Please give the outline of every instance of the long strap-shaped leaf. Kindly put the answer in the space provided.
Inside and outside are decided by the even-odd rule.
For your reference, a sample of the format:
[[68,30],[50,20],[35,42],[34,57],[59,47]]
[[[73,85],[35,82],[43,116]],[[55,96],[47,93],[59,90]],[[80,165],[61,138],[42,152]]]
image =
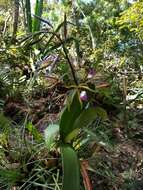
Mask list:
[[80,174],[79,163],[77,155],[75,151],[70,145],[62,144],[61,147],[62,158],[63,166],[63,174],[64,172],[63,179],[63,190],[79,190],[80,188]]

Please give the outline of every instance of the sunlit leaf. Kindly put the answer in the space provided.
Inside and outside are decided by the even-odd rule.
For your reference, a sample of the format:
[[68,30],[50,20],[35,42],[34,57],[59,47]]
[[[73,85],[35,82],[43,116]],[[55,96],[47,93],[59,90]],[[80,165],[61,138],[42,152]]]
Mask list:
[[45,140],[48,150],[50,150],[53,146],[55,144],[55,140],[59,132],[59,125],[54,124],[50,124],[45,130],[44,132]]
[[26,127],[30,133],[32,136],[33,134],[34,139],[39,140],[42,138],[41,135],[35,126],[30,122],[26,125]]

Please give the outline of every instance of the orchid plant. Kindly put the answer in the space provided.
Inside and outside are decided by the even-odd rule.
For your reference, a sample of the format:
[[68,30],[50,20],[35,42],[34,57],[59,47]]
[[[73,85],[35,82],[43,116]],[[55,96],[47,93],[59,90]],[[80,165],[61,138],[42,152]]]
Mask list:
[[[80,163],[76,152],[76,148],[74,146],[77,137],[80,132],[81,128],[86,127],[90,124],[98,117],[100,117],[104,119],[107,119],[107,115],[105,110],[100,107],[85,107],[83,103],[83,99],[78,90],[74,90],[73,94],[72,94],[71,98],[69,98],[66,106],[61,115],[60,122],[61,123],[57,124],[49,125],[45,130],[45,139],[47,146],[48,149],[51,150],[55,144],[59,146],[62,158],[63,172],[63,190],[79,190],[80,188]],[[57,136],[59,136],[59,140],[58,142],[55,140]]]

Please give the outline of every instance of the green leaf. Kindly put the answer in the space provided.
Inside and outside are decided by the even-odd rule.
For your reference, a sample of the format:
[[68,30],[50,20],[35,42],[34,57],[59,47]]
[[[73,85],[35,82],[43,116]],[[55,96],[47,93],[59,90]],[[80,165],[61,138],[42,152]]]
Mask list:
[[78,129],[85,127],[86,127],[94,121],[97,117],[101,117],[103,119],[107,119],[108,117],[106,112],[103,108],[99,107],[95,107],[97,108],[89,108],[82,111],[82,112],[76,120],[73,125],[72,128],[73,131],[67,135],[66,139],[65,137],[65,142],[70,142],[77,134]]
[[35,126],[32,126],[34,125],[30,122],[28,123],[27,123],[26,127],[31,134],[32,136],[33,134],[34,139],[39,140],[41,140],[42,137],[38,130],[37,130]]
[[75,91],[72,97],[71,102],[70,101],[68,106],[67,104],[67,106],[62,114],[60,122],[60,136],[63,141],[64,141],[65,137],[71,132],[72,132],[74,128],[73,129],[73,124],[77,118],[80,114],[82,110],[82,105],[77,91]]
[[98,117],[101,117],[103,119],[107,119],[108,117],[106,112],[103,108],[99,107],[95,107],[97,108],[89,108],[84,110],[80,115],[75,122],[73,126],[73,129],[86,127]]
[[55,138],[56,140],[57,135],[59,132],[59,125],[53,124],[50,125],[45,129],[44,133],[45,137],[45,141],[48,149],[49,150],[52,148],[55,143]]
[[66,136],[64,141],[67,143],[70,143],[72,139],[73,140],[79,133],[80,129],[78,128],[75,129],[70,133]]
[[63,190],[79,190],[80,188],[80,176],[79,161],[76,153],[74,149],[68,145],[62,144],[61,147],[62,158],[63,168],[63,174],[64,172],[63,179]]

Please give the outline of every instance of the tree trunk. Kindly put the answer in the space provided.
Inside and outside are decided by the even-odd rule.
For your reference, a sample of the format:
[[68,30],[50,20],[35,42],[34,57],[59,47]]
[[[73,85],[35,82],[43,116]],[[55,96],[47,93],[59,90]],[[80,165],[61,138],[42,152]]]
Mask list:
[[18,26],[19,12],[19,0],[14,0],[14,15],[13,28],[12,41],[14,43],[15,43],[17,30],[18,30]]

